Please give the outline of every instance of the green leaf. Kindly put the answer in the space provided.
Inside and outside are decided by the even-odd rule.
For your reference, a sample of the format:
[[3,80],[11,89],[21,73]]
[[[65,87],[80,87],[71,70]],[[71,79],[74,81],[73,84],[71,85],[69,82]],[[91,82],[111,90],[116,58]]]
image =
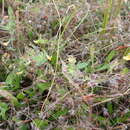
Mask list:
[[12,20],[13,19],[14,21],[15,17],[14,12],[12,8],[12,7],[9,6],[8,9],[8,14],[10,19]]
[[53,53],[51,60],[51,64],[54,65],[56,65],[57,55],[56,53]]
[[130,111],[128,112],[124,115],[125,120],[126,119],[129,119],[130,117]]
[[36,63],[37,66],[41,66],[43,64],[47,61],[46,55],[44,53],[40,52],[39,54],[34,56],[33,58],[32,56],[32,60]]
[[94,100],[97,102],[100,102],[108,99],[109,98],[103,97],[98,97]]
[[6,113],[8,110],[9,109],[7,104],[3,102],[0,102],[0,115],[2,118],[2,119],[6,120],[7,116],[6,118]]
[[125,67],[126,68],[122,68],[124,69],[120,72],[125,75],[129,73],[129,69]]
[[20,87],[21,75],[17,75],[17,74],[13,72],[9,74],[6,79],[6,84],[14,87],[14,89],[16,89]]
[[34,35],[35,34],[31,31],[27,33],[29,34],[28,35],[29,39],[33,39]]
[[46,120],[34,119],[33,122],[37,128],[40,128],[38,129],[45,130],[43,129],[47,128],[48,124],[48,121]]
[[111,102],[108,102],[107,105],[108,112],[111,114],[113,113],[113,106]]
[[97,66],[96,72],[97,71],[102,71],[107,70],[111,67],[110,66],[109,64],[104,64]]
[[19,128],[18,130],[28,130],[28,126],[26,124],[22,124]]
[[37,40],[34,40],[34,43],[39,44],[44,44],[48,42],[48,40],[46,39],[41,39],[41,38]]
[[15,33],[16,27],[15,17],[13,9],[9,6],[8,9],[9,21],[7,25],[6,24],[5,29],[7,29],[8,30],[10,34],[10,38],[9,41],[12,42],[15,40],[15,35],[14,37]]
[[65,129],[67,130],[77,130],[75,128],[71,127],[67,128]]
[[118,121],[121,122],[123,122],[128,121],[126,120],[130,118],[130,111],[128,112],[124,115],[122,116],[124,117],[120,117]]
[[60,109],[54,112],[53,113],[51,116],[50,118],[49,116],[49,120],[52,120],[50,121],[55,120],[56,120],[61,116],[65,115],[69,112],[68,111],[67,109],[63,109],[63,110]]
[[35,42],[33,43],[40,45],[41,44],[45,44],[49,42],[49,40],[44,38],[44,40],[41,35],[40,35],[38,39],[33,41]]
[[58,94],[59,93],[62,95],[66,94],[67,92],[68,91],[63,88],[58,88],[57,92],[58,90]]
[[112,50],[108,55],[105,60],[105,63],[110,63],[110,62],[116,54],[116,51],[114,50]]
[[30,89],[24,90],[24,93],[28,95],[29,98],[30,96],[30,98],[34,96],[35,94],[35,90],[32,88],[28,88]]
[[39,83],[35,86],[38,88],[39,88],[39,90],[43,92],[51,86],[51,83],[49,82],[45,82],[47,83]]
[[17,98],[12,95],[11,93],[6,90],[4,90],[0,89],[0,96],[4,97],[6,99],[11,102],[14,106],[19,106],[19,104]]
[[93,69],[90,63],[85,69],[86,72],[89,73],[93,72]]
[[101,126],[102,125],[105,125],[110,124],[109,119],[108,121],[105,117],[96,115],[97,114],[92,114],[93,118],[99,122]]
[[130,52],[130,47],[129,47],[125,50],[124,55],[124,56],[128,55]]
[[82,69],[86,68],[89,64],[89,62],[80,62],[82,63],[78,63],[77,66],[78,69]]
[[20,99],[21,100],[25,98],[25,94],[22,92],[17,95],[17,99]]

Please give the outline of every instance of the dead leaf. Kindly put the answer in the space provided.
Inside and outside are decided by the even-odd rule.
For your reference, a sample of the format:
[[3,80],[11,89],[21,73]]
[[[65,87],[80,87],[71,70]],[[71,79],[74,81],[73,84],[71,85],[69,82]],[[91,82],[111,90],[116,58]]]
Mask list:
[[125,56],[122,58],[127,61],[130,61],[130,54],[129,54]]
[[88,104],[92,104],[96,95],[94,94],[90,94],[82,97],[83,101],[87,102]]
[[3,42],[0,44],[6,47],[9,45],[9,40],[8,42]]

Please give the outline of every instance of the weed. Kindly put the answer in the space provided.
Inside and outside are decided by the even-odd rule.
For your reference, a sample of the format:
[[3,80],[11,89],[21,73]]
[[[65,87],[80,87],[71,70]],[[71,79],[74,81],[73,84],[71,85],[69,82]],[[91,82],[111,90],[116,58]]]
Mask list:
[[124,125],[129,127],[129,119],[130,115],[129,106],[130,91],[129,68],[129,55],[130,51],[129,44],[129,1],[115,0],[86,1],[84,0],[69,1],[63,0],[28,0],[30,1],[23,0],[13,1],[0,1],[0,4],[2,12],[0,27],[0,72],[0,125],[1,129],[55,129],[75,129],[114,129]]

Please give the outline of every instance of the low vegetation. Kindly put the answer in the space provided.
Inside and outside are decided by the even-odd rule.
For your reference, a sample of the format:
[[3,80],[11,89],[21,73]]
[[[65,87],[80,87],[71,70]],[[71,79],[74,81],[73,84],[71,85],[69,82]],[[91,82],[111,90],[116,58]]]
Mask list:
[[125,130],[130,129],[130,0],[0,0],[1,11],[0,24],[0,129],[7,130],[69,130]]

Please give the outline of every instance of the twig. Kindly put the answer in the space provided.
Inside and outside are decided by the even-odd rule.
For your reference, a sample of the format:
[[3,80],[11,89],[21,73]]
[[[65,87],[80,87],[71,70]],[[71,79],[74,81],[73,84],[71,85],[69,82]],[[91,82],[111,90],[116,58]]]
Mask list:
[[[61,40],[61,36],[59,35],[57,46],[57,51],[56,64],[55,69],[54,76],[52,80],[51,87],[50,85],[49,91],[46,98],[43,103],[41,109],[41,113],[43,110],[45,105],[50,94],[54,84],[57,70],[58,65],[59,53],[59,45]],[[59,19],[60,26],[59,28],[60,30],[62,26],[61,22],[61,18],[56,4],[54,0],[52,0],[58,15]],[[57,35],[58,37],[58,32]]]
[[90,106],[94,107],[101,104],[111,101],[117,99],[126,95],[129,95],[130,93],[130,88],[123,93],[124,94],[120,94],[118,95],[113,97],[113,95],[110,96],[114,98],[110,98],[100,102],[96,103]]
[[2,19],[4,16],[4,11],[5,5],[4,0],[2,0]]

